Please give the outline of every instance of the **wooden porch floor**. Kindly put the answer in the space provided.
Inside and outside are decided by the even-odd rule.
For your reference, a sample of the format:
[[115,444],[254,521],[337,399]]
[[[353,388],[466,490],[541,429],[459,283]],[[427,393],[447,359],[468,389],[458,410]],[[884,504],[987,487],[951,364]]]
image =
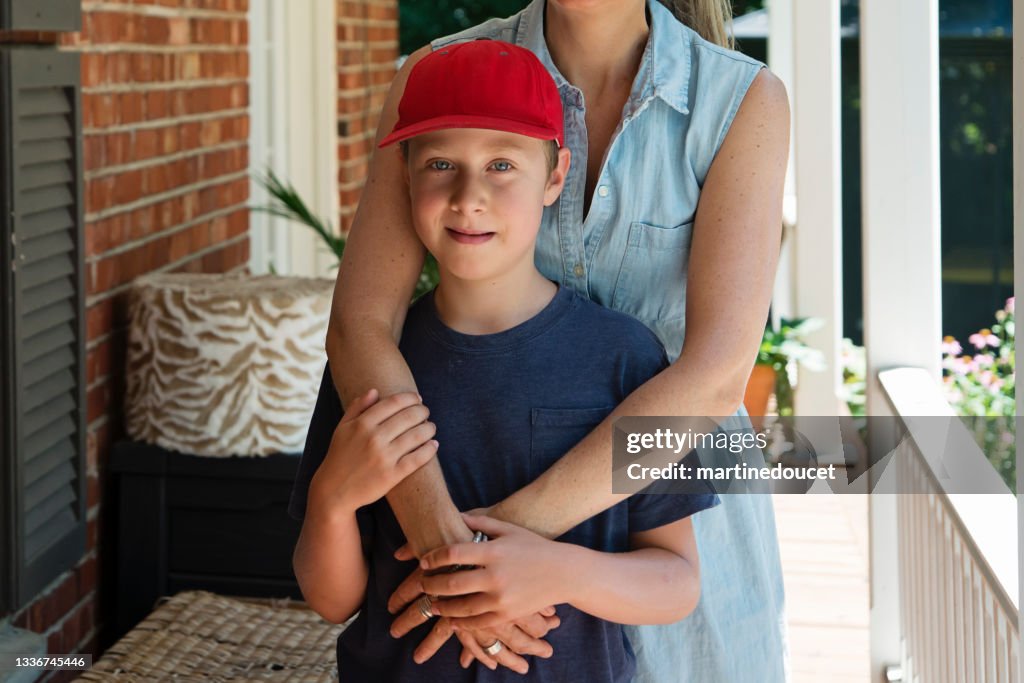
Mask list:
[[869,679],[869,635],[868,508],[866,495],[775,495],[774,499],[786,594],[786,606],[792,683],[866,683]]

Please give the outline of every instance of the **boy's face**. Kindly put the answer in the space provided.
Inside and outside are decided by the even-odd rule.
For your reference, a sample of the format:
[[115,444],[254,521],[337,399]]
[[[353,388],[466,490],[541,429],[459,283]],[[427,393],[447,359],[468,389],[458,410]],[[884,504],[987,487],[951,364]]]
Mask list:
[[421,241],[436,258],[442,270],[457,278],[475,281],[493,279],[518,269],[533,268],[534,245],[544,208],[556,200],[563,186],[569,162],[568,150],[559,150],[559,165],[551,172],[545,148],[548,142],[522,135],[486,129],[459,128],[436,131],[411,138],[408,149],[407,170],[414,226]]

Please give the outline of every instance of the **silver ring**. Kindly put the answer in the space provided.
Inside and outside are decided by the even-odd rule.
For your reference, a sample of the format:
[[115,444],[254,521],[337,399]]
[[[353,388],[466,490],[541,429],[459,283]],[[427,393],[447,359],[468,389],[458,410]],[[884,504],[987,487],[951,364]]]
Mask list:
[[431,613],[432,600],[429,595],[424,594],[417,602],[418,609],[422,616],[427,620],[429,620],[435,616]]
[[487,654],[491,656],[495,656],[500,653],[503,649],[503,643],[499,640],[497,640],[489,646],[483,649]]

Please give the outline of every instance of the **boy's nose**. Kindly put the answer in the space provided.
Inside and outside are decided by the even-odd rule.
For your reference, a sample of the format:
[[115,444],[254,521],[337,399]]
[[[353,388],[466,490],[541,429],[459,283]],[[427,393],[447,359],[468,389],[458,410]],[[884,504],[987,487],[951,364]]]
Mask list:
[[486,191],[482,184],[471,177],[462,177],[453,189],[451,200],[451,210],[466,215],[476,214],[484,211],[486,207]]

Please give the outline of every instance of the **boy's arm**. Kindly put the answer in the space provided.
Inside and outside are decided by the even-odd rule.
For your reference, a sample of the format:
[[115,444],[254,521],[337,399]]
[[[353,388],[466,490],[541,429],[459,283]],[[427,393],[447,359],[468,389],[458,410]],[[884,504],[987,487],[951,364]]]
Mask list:
[[367,584],[368,566],[362,551],[361,538],[354,509],[346,509],[343,505],[333,504],[311,485],[306,513],[293,556],[294,572],[305,600],[314,611],[331,623],[342,623],[353,615],[362,604]]
[[399,394],[379,401],[378,391],[372,390],[350,402],[347,412],[335,430],[325,458],[310,481],[303,526],[293,556],[293,568],[305,599],[316,612],[329,621],[339,623],[347,619],[359,608],[365,594],[368,570],[362,547],[362,536],[356,516],[357,509],[372,504],[434,457],[438,443],[432,439],[435,426],[426,420],[428,412],[415,394]]
[[570,544],[565,550],[563,578],[570,604],[580,610],[599,618],[622,624],[670,624],[689,615],[695,609],[700,593],[699,561],[691,520],[687,518],[650,530],[629,535],[633,550],[625,553],[601,552]]
[[452,618],[454,624],[467,629],[488,628],[519,617],[521,611],[533,612],[548,604],[568,603],[590,615],[618,623],[639,624],[671,623],[685,617],[695,608],[699,595],[699,564],[691,520],[687,518],[629,536],[633,550],[623,553],[600,552],[572,544],[548,540],[523,528],[486,517],[468,517],[471,526],[493,537],[488,543],[463,543],[433,551],[420,560],[427,570],[458,564],[476,565],[480,568],[423,578],[426,593],[446,597],[433,603],[434,613]]

